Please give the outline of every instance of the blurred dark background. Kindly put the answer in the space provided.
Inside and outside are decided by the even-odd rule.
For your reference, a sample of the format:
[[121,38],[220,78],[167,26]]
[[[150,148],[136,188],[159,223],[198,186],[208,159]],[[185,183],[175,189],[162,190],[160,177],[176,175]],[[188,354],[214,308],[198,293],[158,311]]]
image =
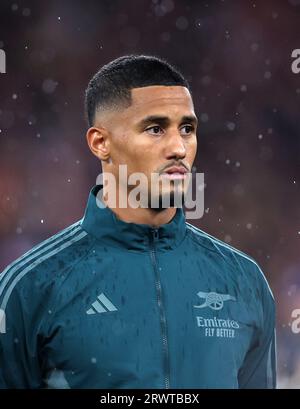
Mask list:
[[37,243],[82,217],[89,191],[100,171],[100,164],[89,151],[85,139],[86,125],[83,112],[83,96],[88,80],[102,65],[122,55],[135,53],[150,54],[166,58],[183,72],[191,83],[196,112],[199,118],[197,172],[205,172],[205,213],[202,219],[190,222],[254,257],[263,269],[277,301],[277,320],[279,388],[300,388],[300,334],[291,332],[291,311],[300,306],[300,77],[291,70],[291,52],[300,46],[300,0],[238,1],[147,0],[51,1],[0,1],[0,46],[7,54],[7,73],[0,76],[0,269]]

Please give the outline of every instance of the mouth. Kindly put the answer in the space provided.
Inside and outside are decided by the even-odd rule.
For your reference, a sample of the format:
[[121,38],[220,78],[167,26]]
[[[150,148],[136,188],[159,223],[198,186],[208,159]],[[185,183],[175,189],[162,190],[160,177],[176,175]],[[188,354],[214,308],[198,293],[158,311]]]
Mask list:
[[165,171],[161,176],[170,180],[182,180],[186,178],[187,176],[187,169],[181,166],[179,167],[173,167]]

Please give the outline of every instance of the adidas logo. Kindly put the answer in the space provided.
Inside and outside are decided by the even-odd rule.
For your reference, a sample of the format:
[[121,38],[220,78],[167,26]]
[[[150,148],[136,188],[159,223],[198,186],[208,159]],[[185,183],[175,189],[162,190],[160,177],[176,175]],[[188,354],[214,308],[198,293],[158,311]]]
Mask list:
[[110,311],[117,311],[117,309],[107,297],[106,297],[102,292],[92,304],[92,307],[86,311],[86,314],[91,315],[91,314],[102,313]]

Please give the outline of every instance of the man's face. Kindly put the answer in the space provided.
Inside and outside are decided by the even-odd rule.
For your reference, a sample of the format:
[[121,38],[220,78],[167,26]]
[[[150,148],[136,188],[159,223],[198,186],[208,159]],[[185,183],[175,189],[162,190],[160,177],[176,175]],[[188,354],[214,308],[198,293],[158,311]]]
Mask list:
[[[151,187],[151,173],[159,173],[159,181],[166,177],[167,185],[159,183],[159,197],[160,201],[165,195],[179,194],[183,196],[186,191],[186,186],[183,182],[187,175],[170,174],[164,173],[174,166],[179,166],[190,172],[195,158],[197,147],[196,127],[197,123],[191,96],[187,88],[180,86],[146,86],[148,87],[135,88],[131,90],[132,96],[132,103],[129,107],[116,112],[111,116],[107,127],[110,134],[110,156],[111,162],[105,166],[104,172],[110,172],[115,175],[118,187],[119,177],[119,164],[127,165],[127,175],[137,172],[142,172],[147,177],[148,183],[146,188],[148,197],[150,199]],[[128,191],[134,187],[128,185]]]

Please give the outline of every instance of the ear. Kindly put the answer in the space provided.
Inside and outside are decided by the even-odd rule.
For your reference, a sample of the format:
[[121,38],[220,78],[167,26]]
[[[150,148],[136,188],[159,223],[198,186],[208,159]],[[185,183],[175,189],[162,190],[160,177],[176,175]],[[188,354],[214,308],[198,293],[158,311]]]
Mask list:
[[89,128],[86,135],[87,141],[87,142],[92,153],[102,161],[106,161],[109,159],[110,155],[110,146],[109,142],[108,133],[106,129],[104,128],[90,127],[92,128]]

